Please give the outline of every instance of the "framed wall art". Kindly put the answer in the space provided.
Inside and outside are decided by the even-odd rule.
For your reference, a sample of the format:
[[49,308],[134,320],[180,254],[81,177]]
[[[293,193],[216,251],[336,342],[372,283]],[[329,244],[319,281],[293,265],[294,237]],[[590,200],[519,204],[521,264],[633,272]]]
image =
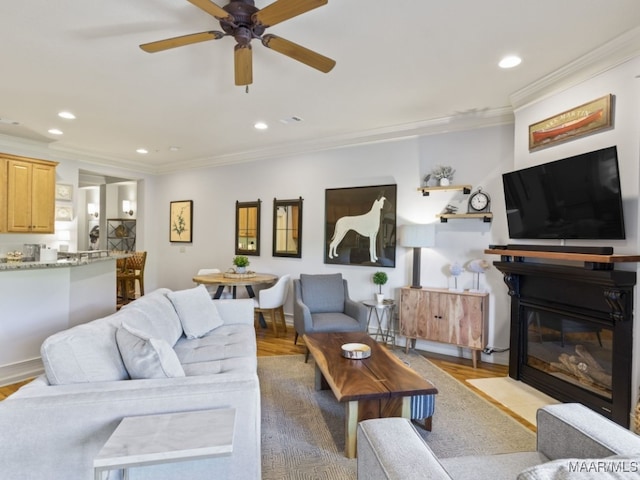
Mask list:
[[179,243],[192,243],[193,217],[193,200],[184,200],[182,201],[174,201],[170,202],[170,242]]
[[57,205],[56,203],[55,210],[55,221],[69,221],[73,220],[73,210],[72,206],[68,205]]
[[612,117],[612,104],[613,96],[609,94],[536,123],[529,126],[529,151],[534,150],[569,140],[575,139],[598,131],[610,128],[613,122]]
[[55,189],[55,200],[71,201],[73,197],[73,186],[69,184],[56,184]]
[[396,225],[396,205],[397,185],[392,184],[374,186],[347,188],[325,189],[325,244],[324,261],[328,264],[335,264],[390,267],[395,267]]

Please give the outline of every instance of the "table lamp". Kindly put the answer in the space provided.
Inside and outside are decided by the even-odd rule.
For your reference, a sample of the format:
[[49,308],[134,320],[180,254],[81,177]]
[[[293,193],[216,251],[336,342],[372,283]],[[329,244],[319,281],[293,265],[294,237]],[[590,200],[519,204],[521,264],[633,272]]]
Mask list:
[[404,247],[414,248],[413,257],[413,272],[411,288],[422,288],[420,282],[421,250],[426,247],[433,247],[435,244],[435,228],[433,224],[413,224],[402,226],[400,230],[400,245]]

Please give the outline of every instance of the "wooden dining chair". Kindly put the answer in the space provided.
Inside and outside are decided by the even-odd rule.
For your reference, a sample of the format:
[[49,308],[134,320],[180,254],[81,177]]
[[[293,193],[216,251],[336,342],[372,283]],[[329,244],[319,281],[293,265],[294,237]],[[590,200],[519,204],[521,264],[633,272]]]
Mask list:
[[[142,297],[144,294],[144,272],[146,261],[147,251],[139,251],[126,258],[117,260],[117,265],[123,265],[117,271],[117,275],[118,289],[120,293],[119,297],[124,305],[135,298],[136,286],[136,280],[138,283],[138,289]],[[120,260],[124,260],[124,262],[119,264]]]

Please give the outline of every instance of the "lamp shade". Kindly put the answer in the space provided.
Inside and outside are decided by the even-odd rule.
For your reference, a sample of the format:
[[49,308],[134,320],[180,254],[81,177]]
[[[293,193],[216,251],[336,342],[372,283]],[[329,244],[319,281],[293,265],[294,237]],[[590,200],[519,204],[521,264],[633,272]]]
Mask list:
[[400,245],[404,247],[416,248],[427,247],[431,247],[435,246],[435,228],[433,224],[411,224],[407,225],[401,226],[400,231]]

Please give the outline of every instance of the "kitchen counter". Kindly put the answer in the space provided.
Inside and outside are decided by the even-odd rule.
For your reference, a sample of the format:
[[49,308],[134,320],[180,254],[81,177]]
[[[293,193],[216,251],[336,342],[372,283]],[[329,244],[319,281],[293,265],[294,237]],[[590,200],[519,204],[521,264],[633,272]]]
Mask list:
[[121,253],[114,254],[105,250],[106,251],[92,251],[68,253],[66,252],[58,254],[58,260],[54,262],[38,261],[6,262],[4,260],[0,262],[0,272],[5,271],[44,269],[55,268],[72,267],[86,265],[98,262],[102,262],[127,257],[131,254]]

